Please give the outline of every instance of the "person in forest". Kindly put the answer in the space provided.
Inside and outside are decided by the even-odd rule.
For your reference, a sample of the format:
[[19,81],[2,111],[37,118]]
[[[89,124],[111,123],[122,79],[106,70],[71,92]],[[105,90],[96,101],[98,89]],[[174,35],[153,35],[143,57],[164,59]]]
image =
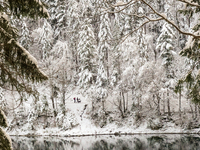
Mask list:
[[77,102],[80,103],[81,102],[80,98],[77,97]]
[[74,103],[76,103],[76,98],[74,96]]

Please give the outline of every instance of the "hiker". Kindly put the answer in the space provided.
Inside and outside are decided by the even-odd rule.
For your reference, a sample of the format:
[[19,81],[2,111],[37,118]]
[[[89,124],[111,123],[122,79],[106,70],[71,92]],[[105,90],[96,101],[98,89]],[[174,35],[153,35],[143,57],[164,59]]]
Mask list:
[[77,96],[77,102],[80,103],[81,101]]
[[74,103],[76,103],[76,98],[74,96]]

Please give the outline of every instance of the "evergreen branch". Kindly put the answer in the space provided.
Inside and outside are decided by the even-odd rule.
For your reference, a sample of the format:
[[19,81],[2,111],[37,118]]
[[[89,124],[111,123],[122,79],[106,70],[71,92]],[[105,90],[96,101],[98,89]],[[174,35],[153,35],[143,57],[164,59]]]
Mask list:
[[[1,73],[4,72],[4,76],[7,75],[8,75],[8,79],[10,84],[11,84],[12,88],[14,86],[17,90],[19,93],[21,90],[21,89],[25,88],[19,83],[17,79],[13,77],[13,72],[10,71],[6,69],[4,65],[1,63],[0,62]],[[2,77],[1,79],[2,82]],[[2,76],[2,74],[0,75]]]
[[0,32],[2,33],[10,39],[12,39],[12,35],[7,32],[0,26]]
[[39,0],[8,0],[9,6],[10,11],[14,13],[17,17],[20,17],[20,15],[24,16],[28,16],[32,18],[37,18],[38,16],[41,17],[48,18],[49,16],[47,9],[45,7],[46,5],[42,2]]
[[[17,47],[18,47],[18,51],[19,49],[21,54],[26,56],[26,59],[29,61],[24,63],[26,63],[26,66],[30,65],[29,66],[29,67],[34,68],[38,71],[34,72],[37,73],[34,75],[39,74],[41,79],[45,79],[45,80],[49,78],[38,68],[38,67],[36,59],[24,48],[15,40],[14,40],[12,35],[7,32],[0,26],[0,33],[2,33],[10,40],[5,44],[14,44],[16,48]],[[8,49],[13,51],[11,47],[11,50],[10,48]],[[30,70],[33,71],[35,70]]]

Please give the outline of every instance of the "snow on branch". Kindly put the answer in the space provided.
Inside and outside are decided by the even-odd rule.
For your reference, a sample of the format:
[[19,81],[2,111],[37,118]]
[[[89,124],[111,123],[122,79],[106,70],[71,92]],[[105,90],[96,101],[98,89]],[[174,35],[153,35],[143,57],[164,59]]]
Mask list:
[[197,3],[192,3],[191,1],[187,0],[177,0],[179,1],[187,4],[191,6],[198,7],[200,7],[200,5]]
[[23,51],[22,55],[26,55],[28,59],[28,60],[32,62],[32,64],[34,64],[40,73],[46,78],[48,78],[46,74],[42,71],[39,69],[36,58],[29,53],[26,49],[19,44],[19,42],[15,41],[16,46],[17,46]]
[[[110,3],[106,0],[104,1],[110,6],[108,7],[115,8],[119,6],[124,6],[124,7],[118,10],[114,11],[109,11],[106,13],[121,13],[131,16],[137,16],[139,18],[145,18],[149,20],[149,21],[144,23],[144,24],[139,27],[139,28],[141,27],[145,24],[149,22],[154,21],[164,20],[168,23],[172,25],[172,26],[177,29],[176,30],[182,34],[191,36],[197,39],[198,38],[200,38],[200,35],[199,35],[195,33],[185,32],[180,29],[175,23],[167,18],[165,14],[157,12],[149,3],[144,0],[132,0],[126,3],[125,3],[121,1],[118,2],[114,5]],[[141,16],[134,14],[128,14],[122,11],[128,8],[130,6],[134,4],[139,1],[147,5],[153,12],[155,14],[161,18],[153,19],[152,19],[145,15]],[[190,1],[186,0],[180,0],[178,1],[184,2],[188,4],[193,6],[200,7],[197,3],[191,3]],[[132,32],[131,32],[132,34],[135,30]],[[136,29],[137,31],[138,29],[138,28]]]
[[200,38],[200,35],[194,34],[187,32],[182,31],[173,21],[171,21],[168,19],[167,18],[165,14],[162,14],[158,12],[148,3],[144,0],[139,0],[148,6],[154,13],[162,18],[164,19],[162,20],[164,20],[170,24],[174,27],[181,33],[185,35],[187,35],[191,36],[195,38]]
[[1,27],[0,28],[0,33],[3,33],[6,37],[10,38],[10,39],[7,44],[11,44],[13,41],[15,45],[21,50],[22,50],[22,55],[26,55],[28,60],[32,62],[33,65],[35,65],[39,72],[46,78],[48,78],[46,74],[40,70],[37,64],[37,62],[36,58],[31,55],[26,49],[19,44],[20,43],[16,41],[16,40],[12,38],[12,35],[7,32]]

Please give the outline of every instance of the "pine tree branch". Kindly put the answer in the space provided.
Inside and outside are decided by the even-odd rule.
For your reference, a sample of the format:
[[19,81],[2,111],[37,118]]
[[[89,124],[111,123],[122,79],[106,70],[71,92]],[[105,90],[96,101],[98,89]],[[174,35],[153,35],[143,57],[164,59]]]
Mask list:
[[[31,68],[34,69],[32,68],[36,69],[36,72],[33,73],[36,73],[31,75],[35,76],[33,75],[37,75],[41,76],[38,78],[44,79],[48,79],[47,75],[45,74],[38,68],[37,61],[28,51],[24,48],[14,39],[13,40],[13,36],[7,32],[0,26],[0,33],[1,33],[10,40],[5,44],[14,44],[16,48],[17,47],[19,48],[16,50],[20,51],[20,53],[24,56],[26,56],[27,61],[25,61],[25,64]],[[13,48],[9,48],[9,50],[13,51],[14,50]],[[31,71],[33,71],[32,69]]]

